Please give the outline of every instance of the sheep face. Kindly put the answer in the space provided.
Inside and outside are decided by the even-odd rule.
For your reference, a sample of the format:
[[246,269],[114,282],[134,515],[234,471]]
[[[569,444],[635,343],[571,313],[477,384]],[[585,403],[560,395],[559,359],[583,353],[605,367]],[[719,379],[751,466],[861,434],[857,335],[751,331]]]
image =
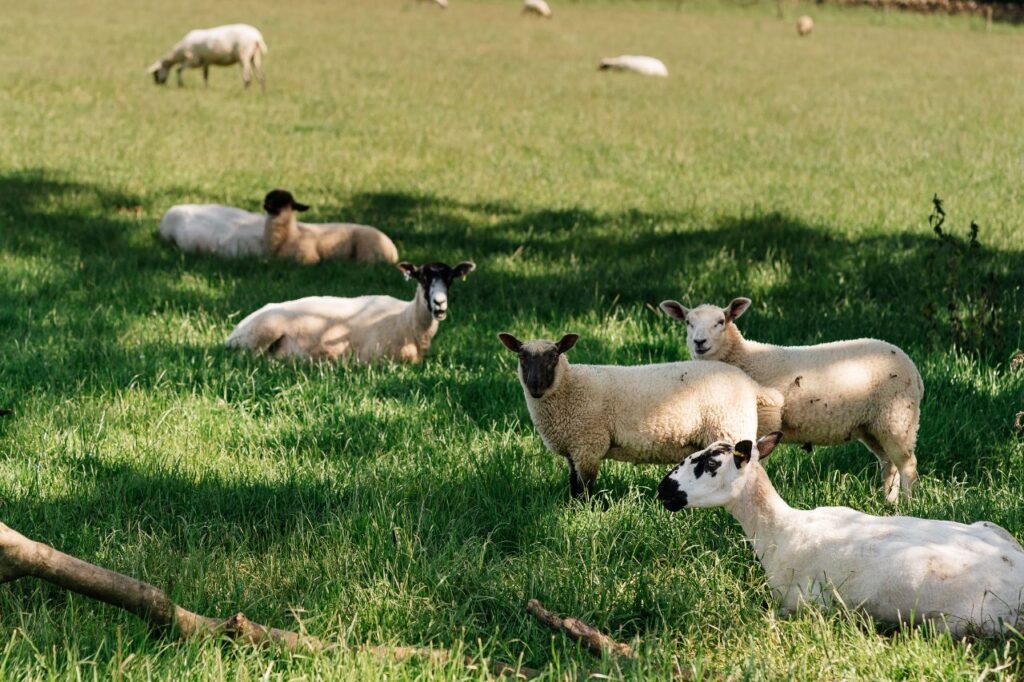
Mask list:
[[749,298],[735,298],[726,309],[707,304],[689,310],[676,301],[664,301],[659,305],[670,316],[686,324],[687,330],[687,345],[692,359],[716,360],[721,356],[724,349],[725,334],[727,326],[735,321],[752,304]]
[[416,279],[423,292],[425,305],[434,319],[440,321],[446,318],[448,310],[448,293],[450,285],[456,278],[464,278],[476,268],[475,263],[468,261],[464,261],[453,267],[441,262],[429,263],[419,267],[409,262],[398,263],[398,267],[408,279]]
[[275,189],[268,193],[265,197],[263,205],[264,210],[270,215],[276,216],[287,210],[299,212],[307,211],[310,207],[307,205],[297,202],[289,191],[281,189]]
[[155,83],[159,85],[165,84],[170,74],[170,66],[165,64],[160,60],[149,67],[148,73],[152,74]]
[[658,487],[658,498],[669,511],[677,511],[685,507],[710,507],[727,506],[742,493],[745,484],[752,468],[751,463],[766,459],[782,437],[781,432],[775,432],[760,439],[755,446],[749,439],[732,444],[722,441],[714,443],[700,452],[690,455],[665,476]]
[[500,333],[499,338],[508,349],[517,353],[519,358],[518,375],[524,390],[533,398],[539,400],[558,386],[568,364],[562,355],[574,346],[579,337],[575,334],[566,334],[557,342],[542,340],[536,340],[521,342],[509,333]]

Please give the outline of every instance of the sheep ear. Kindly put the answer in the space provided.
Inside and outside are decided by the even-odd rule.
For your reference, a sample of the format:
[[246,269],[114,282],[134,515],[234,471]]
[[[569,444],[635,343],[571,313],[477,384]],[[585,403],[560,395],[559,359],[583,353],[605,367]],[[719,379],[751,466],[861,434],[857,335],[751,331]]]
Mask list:
[[470,261],[462,261],[453,268],[453,273],[454,277],[460,277],[464,280],[469,273],[473,272],[476,268],[475,262]]
[[518,353],[522,347],[522,343],[512,335],[508,333],[503,332],[498,334],[498,337],[507,348],[512,351]]
[[775,431],[761,438],[757,442],[757,447],[759,454],[759,460],[764,460],[769,456],[781,440],[783,436],[783,432]]
[[734,461],[737,469],[748,462],[749,462],[752,454],[753,444],[749,439],[737,442],[734,446]]
[[416,277],[419,271],[417,267],[412,262],[402,261],[396,267],[402,272],[406,279],[412,279]]
[[667,300],[660,303],[660,307],[664,312],[674,319],[685,322],[689,310],[683,306],[679,302],[672,300]]
[[575,345],[579,338],[578,334],[570,333],[563,336],[556,344],[559,353],[564,353],[571,349]]
[[160,70],[162,63],[158,61],[149,66],[146,73],[153,74]]
[[727,319],[734,320],[741,316],[753,302],[748,298],[740,297],[733,300],[725,311]]

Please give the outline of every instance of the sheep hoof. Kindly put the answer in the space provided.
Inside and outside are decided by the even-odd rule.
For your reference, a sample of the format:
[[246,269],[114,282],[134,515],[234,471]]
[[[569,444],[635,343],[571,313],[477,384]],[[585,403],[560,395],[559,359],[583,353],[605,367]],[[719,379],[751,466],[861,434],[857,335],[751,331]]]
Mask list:
[[813,447],[812,443],[808,442],[807,442],[802,445],[802,449],[809,453],[813,451]]

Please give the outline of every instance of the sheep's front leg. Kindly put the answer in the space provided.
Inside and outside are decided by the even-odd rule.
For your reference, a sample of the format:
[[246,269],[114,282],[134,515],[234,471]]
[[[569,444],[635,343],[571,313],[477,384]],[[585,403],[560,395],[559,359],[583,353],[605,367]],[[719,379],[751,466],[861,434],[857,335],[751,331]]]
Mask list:
[[250,64],[247,59],[243,59],[241,63],[243,83],[245,88],[249,87],[251,83],[251,77],[252,77]]
[[592,496],[594,482],[597,476],[600,464],[598,459],[578,456],[570,454],[567,458],[569,470],[569,481],[571,494],[573,499],[578,499],[584,496]]
[[209,64],[203,64],[203,72],[204,86],[208,87]]
[[179,65],[176,72],[177,81],[178,87],[183,87],[184,84],[183,79],[183,72],[186,67],[187,69],[185,62]]

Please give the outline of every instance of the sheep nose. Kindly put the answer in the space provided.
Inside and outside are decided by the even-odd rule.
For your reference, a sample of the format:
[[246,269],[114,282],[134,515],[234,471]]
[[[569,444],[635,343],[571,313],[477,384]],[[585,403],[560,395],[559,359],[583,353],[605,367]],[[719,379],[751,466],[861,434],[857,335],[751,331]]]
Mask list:
[[699,339],[694,341],[694,344],[698,347],[702,347],[707,343],[706,339]]
[[442,296],[435,296],[433,299],[434,305],[438,308],[442,308],[440,309],[446,308],[448,302],[446,297]]

